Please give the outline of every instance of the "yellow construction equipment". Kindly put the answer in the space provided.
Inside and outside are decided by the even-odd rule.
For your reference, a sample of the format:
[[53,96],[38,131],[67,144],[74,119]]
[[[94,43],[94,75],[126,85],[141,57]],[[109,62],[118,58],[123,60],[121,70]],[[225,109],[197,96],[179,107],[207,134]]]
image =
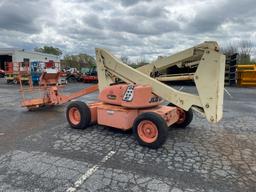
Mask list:
[[256,64],[251,64],[249,65],[237,65],[237,82],[238,86],[243,86],[247,87],[252,86],[256,86]]

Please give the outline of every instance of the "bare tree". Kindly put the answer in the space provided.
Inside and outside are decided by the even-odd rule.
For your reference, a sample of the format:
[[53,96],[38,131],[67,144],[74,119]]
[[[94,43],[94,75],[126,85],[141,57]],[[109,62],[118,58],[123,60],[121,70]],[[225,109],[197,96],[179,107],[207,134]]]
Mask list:
[[250,40],[241,40],[239,43],[239,50],[240,54],[251,55],[253,51],[254,45],[253,47],[253,42]]
[[254,50],[252,49],[254,49],[253,42],[250,40],[241,40],[238,45],[239,49],[240,61],[241,64],[249,64],[251,61],[251,56]]
[[238,49],[236,43],[232,42],[229,42],[227,45],[221,48],[221,52],[226,55],[229,56],[227,55],[232,55],[236,53],[238,53]]
[[239,40],[241,41],[231,42],[227,44],[221,48],[221,52],[227,56],[232,55],[236,53],[239,53],[239,59],[238,63],[241,64],[248,64],[252,62],[251,59],[252,54],[254,53],[255,49],[253,42],[250,40]]

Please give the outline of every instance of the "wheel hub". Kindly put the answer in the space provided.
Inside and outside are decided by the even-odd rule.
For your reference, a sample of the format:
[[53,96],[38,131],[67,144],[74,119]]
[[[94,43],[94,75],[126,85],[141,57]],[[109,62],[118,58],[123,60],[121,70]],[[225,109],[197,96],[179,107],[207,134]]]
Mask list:
[[69,111],[69,118],[72,124],[76,125],[80,123],[81,119],[81,116],[79,111],[76,107],[72,107]]
[[138,134],[141,139],[145,142],[147,143],[151,143],[155,141],[157,139],[158,135],[158,130],[156,126],[153,122],[146,120],[145,120],[141,122],[140,123],[138,126]]

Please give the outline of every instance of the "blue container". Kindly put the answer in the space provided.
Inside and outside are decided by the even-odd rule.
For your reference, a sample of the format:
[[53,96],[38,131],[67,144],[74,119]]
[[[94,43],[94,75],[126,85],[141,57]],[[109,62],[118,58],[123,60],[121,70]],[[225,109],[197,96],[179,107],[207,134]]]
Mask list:
[[38,61],[33,61],[35,62],[31,62],[30,69],[32,79],[33,85],[38,85],[39,83],[40,77],[42,73],[42,69],[40,64],[42,63]]

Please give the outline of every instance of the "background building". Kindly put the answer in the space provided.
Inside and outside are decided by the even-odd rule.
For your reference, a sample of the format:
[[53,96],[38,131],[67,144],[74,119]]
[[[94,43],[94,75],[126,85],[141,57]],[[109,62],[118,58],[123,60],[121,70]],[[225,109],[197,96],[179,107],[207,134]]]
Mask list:
[[25,62],[27,63],[37,61],[46,62],[50,60],[52,60],[55,62],[59,62],[60,60],[59,56],[48,54],[37,52],[30,51],[26,51],[21,49],[9,48],[0,48],[0,69],[5,69],[5,63],[8,62]]

